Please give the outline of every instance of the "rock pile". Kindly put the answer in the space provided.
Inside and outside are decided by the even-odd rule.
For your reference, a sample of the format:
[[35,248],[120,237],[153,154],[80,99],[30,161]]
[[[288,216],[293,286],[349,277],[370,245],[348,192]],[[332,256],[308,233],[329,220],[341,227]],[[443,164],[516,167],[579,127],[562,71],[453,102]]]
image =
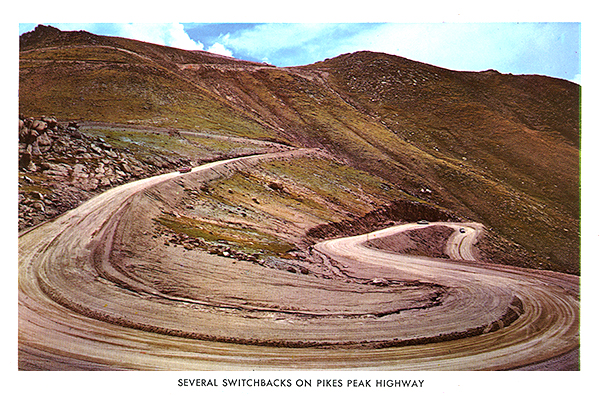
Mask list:
[[76,206],[100,192],[111,187],[133,180],[176,169],[181,166],[188,165],[185,160],[156,155],[139,159],[128,148],[122,149],[113,147],[102,138],[89,136],[80,131],[80,123],[73,121],[64,123],[58,122],[56,118],[43,116],[39,119],[20,117],[19,124],[19,231],[54,217]]

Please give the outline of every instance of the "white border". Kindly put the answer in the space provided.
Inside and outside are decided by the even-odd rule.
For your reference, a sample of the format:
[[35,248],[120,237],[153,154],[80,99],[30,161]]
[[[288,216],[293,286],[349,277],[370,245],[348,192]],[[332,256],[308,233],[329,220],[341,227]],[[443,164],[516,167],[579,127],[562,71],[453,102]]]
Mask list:
[[[9,6],[7,19],[0,29],[4,50],[8,55],[3,61],[2,85],[3,90],[1,111],[6,124],[3,131],[6,144],[2,144],[4,199],[5,218],[2,245],[4,254],[9,260],[3,260],[2,301],[4,305],[2,360],[3,388],[22,395],[59,392],[63,395],[100,394],[188,395],[233,393],[251,394],[365,394],[365,388],[318,388],[314,386],[307,391],[296,388],[240,388],[233,390],[177,387],[178,378],[310,378],[314,385],[318,379],[349,378],[388,378],[425,379],[423,389],[381,389],[373,393],[392,394],[405,393],[424,395],[504,395],[508,393],[558,395],[593,392],[597,347],[595,327],[594,293],[597,265],[593,250],[600,243],[600,236],[595,227],[599,216],[596,211],[597,152],[596,91],[598,87],[596,53],[598,32],[593,3],[586,1],[557,2],[512,0],[500,2],[465,1],[451,2],[443,1],[411,2],[405,5],[393,1],[333,2],[309,0],[300,2],[268,1],[234,1],[205,3],[201,1],[139,2],[109,1],[86,3],[79,1],[60,1],[46,2],[34,0]],[[167,21],[192,22],[487,22],[582,22],[583,146],[582,151],[582,329],[581,372],[493,372],[485,373],[463,372],[314,372],[203,372],[185,373],[173,372],[93,373],[17,372],[17,295],[16,176],[14,171],[17,160],[16,148],[15,116],[18,112],[18,22],[93,22],[163,22]]]

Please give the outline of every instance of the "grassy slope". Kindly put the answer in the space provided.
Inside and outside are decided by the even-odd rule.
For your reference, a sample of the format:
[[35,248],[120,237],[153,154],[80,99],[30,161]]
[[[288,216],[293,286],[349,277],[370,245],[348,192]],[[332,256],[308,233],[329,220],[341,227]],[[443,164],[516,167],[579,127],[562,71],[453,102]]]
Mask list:
[[394,150],[394,159],[410,168],[410,173],[423,176],[441,204],[493,227],[504,236],[536,253],[543,267],[577,272],[579,267],[579,101],[579,87],[565,81],[537,76],[504,76],[494,72],[478,73],[457,73],[382,54],[367,53],[340,57],[308,68],[329,72],[329,83],[346,101],[385,125],[388,133],[373,133],[371,140],[383,141],[393,132],[397,141],[405,142],[422,151],[417,157],[402,150]]
[[217,130],[235,135],[262,138],[273,137],[273,133],[245,114],[233,111],[225,99],[215,95],[181,75],[155,61],[128,53],[120,49],[85,47],[51,48],[22,52],[20,58],[20,112],[26,115],[52,114],[61,119],[80,119],[162,126],[172,126],[181,128]]
[[[186,129],[218,130],[234,135],[283,140],[299,145],[324,147],[353,166],[382,178],[399,190],[493,227],[498,233],[534,252],[543,267],[578,273],[579,266],[579,87],[565,81],[537,76],[510,76],[491,71],[480,73],[454,72],[383,54],[361,53],[346,55],[302,68],[280,69],[201,53],[178,50],[135,41],[90,35],[62,34],[46,39],[47,35],[22,44],[20,82],[20,111],[26,115],[54,114],[63,119],[82,119],[170,126]],[[304,164],[315,171],[316,165]]]
[[[281,70],[240,71],[225,81],[229,95],[245,98],[241,102],[268,116],[282,128],[296,130],[292,139],[308,145],[321,145],[359,168],[376,174],[392,182],[411,195],[418,196],[493,227],[502,235],[535,253],[541,267],[577,272],[579,265],[579,234],[578,87],[567,82],[535,76],[502,76],[495,72],[463,74],[411,63],[396,57],[382,56],[382,59],[369,59],[362,65],[354,60],[337,64],[318,64],[303,69]],[[420,194],[422,188],[432,189],[432,195]],[[539,94],[544,86],[551,94]],[[329,73],[327,78],[319,79],[323,72]],[[405,76],[394,80],[393,75]]]
[[345,220],[350,216],[361,216],[383,204],[406,197],[397,190],[387,188],[384,180],[327,158],[314,155],[292,159],[288,158],[257,163],[251,167],[224,175],[208,182],[185,185],[188,194],[182,194],[176,206],[188,208],[188,216],[178,217],[166,214],[156,220],[171,230],[209,241],[225,240],[248,253],[265,253],[285,257],[288,251],[303,243],[306,230],[323,223]]

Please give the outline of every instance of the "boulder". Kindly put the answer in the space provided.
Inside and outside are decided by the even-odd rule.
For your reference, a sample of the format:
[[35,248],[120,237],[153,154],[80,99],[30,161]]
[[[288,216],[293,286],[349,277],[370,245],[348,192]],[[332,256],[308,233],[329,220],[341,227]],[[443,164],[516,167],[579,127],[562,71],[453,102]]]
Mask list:
[[32,129],[25,128],[19,132],[19,141],[20,143],[31,144],[36,140],[39,135],[40,134],[36,131]]
[[132,170],[128,163],[124,161],[123,160],[120,164],[119,162],[119,167],[120,167],[122,171],[128,174],[132,173]]
[[87,173],[85,165],[81,164],[75,164],[73,167],[73,172],[72,174],[73,178],[88,178],[89,176],[88,171]]
[[44,198],[43,194],[38,191],[32,191],[31,190],[30,195],[33,199],[38,200],[40,201],[44,199]]
[[268,183],[268,187],[273,190],[275,191],[282,192],[284,191],[284,187],[281,183],[273,181],[272,181]]
[[34,120],[32,124],[31,129],[33,129],[41,133],[42,132],[43,132],[47,129],[48,125],[44,122],[40,120]]
[[47,124],[47,128],[51,129],[55,129],[57,127],[58,123],[56,119],[57,118],[51,117],[42,116],[41,119],[41,120]]
[[42,151],[41,153],[40,147],[37,140],[31,144],[31,151],[34,156],[38,156],[42,155]]
[[103,150],[99,147],[92,143],[90,146],[90,149],[95,153],[99,155],[101,155],[103,154]]
[[37,142],[39,146],[50,146],[52,143],[52,139],[45,133],[43,133],[39,135],[37,139]]
[[63,177],[65,178],[69,176],[71,169],[72,168],[68,165],[63,163],[48,163],[49,169],[46,171],[48,175],[52,176]]
[[145,162],[158,168],[163,168],[168,167],[168,162],[167,162],[162,158],[161,157],[156,155],[149,156],[151,157],[146,158]]
[[389,281],[383,278],[375,278],[370,281],[370,283],[373,285],[382,287],[389,286]]
[[19,160],[19,168],[26,169],[27,169],[31,161],[31,155],[29,152],[25,152],[21,154]]
[[33,123],[36,120],[32,117],[31,117],[23,119],[23,120],[25,127],[30,128],[32,127]]
[[40,212],[45,212],[45,208],[44,203],[40,201],[36,201],[30,206]]

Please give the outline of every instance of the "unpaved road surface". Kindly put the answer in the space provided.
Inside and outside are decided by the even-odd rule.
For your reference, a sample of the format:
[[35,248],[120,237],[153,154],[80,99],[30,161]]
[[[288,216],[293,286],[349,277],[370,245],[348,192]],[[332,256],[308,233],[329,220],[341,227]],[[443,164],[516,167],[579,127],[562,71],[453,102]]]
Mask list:
[[[542,362],[558,356],[571,356],[579,344],[579,277],[569,275],[471,262],[467,263],[457,260],[474,260],[473,245],[481,228],[476,224],[433,223],[429,225],[408,224],[394,227],[364,235],[333,240],[317,244],[316,249],[340,262],[351,263],[358,260],[380,268],[393,268],[401,272],[403,278],[440,284],[453,291],[444,303],[428,309],[422,317],[412,316],[404,323],[407,328],[418,329],[418,334],[426,334],[431,327],[441,332],[447,326],[446,333],[465,331],[465,336],[449,342],[435,342],[422,347],[430,354],[431,364],[420,363],[409,368],[424,369],[507,369],[527,366],[537,362]],[[363,245],[370,239],[381,238],[408,230],[431,226],[436,224],[453,227],[456,231],[448,240],[447,252],[453,260],[445,260],[411,256],[403,256],[381,250],[369,249]],[[573,369],[571,358],[565,358],[570,361],[562,368],[560,363],[553,365],[553,369]],[[485,326],[481,333],[470,338],[468,329],[479,328]],[[499,318],[501,312],[510,314]]]
[[476,263],[472,246],[481,230],[478,224],[445,224],[457,230],[448,240],[447,251],[452,260],[407,256],[365,247],[365,241],[428,225],[405,224],[369,234],[319,243],[313,251],[335,270],[336,277],[320,277],[266,268],[253,263],[157,243],[147,232],[159,210],[161,196],[174,191],[174,181],[283,155],[267,154],[203,165],[184,175],[171,173],[117,187],[89,201],[52,222],[43,224],[19,236],[19,368],[25,370],[266,370],[293,369],[474,370],[514,369],[552,361],[552,369],[573,369],[573,363],[560,360],[579,348],[579,277],[562,274]]

